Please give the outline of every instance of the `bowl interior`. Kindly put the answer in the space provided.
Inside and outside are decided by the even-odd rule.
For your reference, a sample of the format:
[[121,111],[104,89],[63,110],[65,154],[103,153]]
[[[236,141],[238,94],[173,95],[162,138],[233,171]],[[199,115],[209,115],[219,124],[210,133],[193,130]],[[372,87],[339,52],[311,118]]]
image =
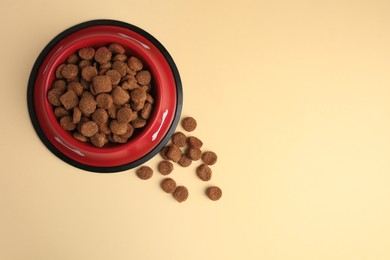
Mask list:
[[[162,140],[167,133],[174,119],[177,102],[177,95],[175,79],[170,66],[162,52],[148,39],[142,35],[132,30],[117,26],[91,26],[61,37],[59,41],[48,51],[39,67],[34,87],[34,108],[40,126],[48,139],[61,153],[82,164],[104,167],[111,167],[130,163],[143,157],[155,148]],[[151,93],[155,101],[152,114],[147,125],[126,143],[118,145],[108,145],[100,148],[75,140],[68,131],[64,130],[59,124],[57,119],[54,115],[53,110],[46,97],[55,78],[54,73],[57,67],[64,62],[68,56],[82,48],[90,46],[96,48],[107,45],[115,41],[125,47],[127,56],[133,55],[139,58],[150,71],[153,78]]]

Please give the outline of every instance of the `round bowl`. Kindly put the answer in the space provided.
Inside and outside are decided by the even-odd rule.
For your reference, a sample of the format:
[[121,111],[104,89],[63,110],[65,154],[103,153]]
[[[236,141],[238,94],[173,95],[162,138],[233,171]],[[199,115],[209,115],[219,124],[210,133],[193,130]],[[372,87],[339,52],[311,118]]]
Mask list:
[[[41,52],[34,65],[28,83],[27,103],[31,121],[38,135],[47,148],[58,157],[64,161],[83,170],[106,173],[122,171],[133,168],[144,163],[157,154],[168,141],[175,130],[180,117],[182,106],[182,88],[179,73],[173,60],[162,44],[147,32],[133,25],[119,21],[111,20],[94,20],[79,24],[68,29],[56,36]],[[55,71],[58,66],[63,63],[69,55],[84,47],[92,46],[96,48],[107,45],[115,41],[125,47],[127,55],[134,55],[143,61],[145,67],[150,70],[153,78],[152,95],[155,100],[151,117],[146,126],[125,144],[112,144],[99,148],[89,144],[78,141],[72,137],[71,133],[63,129],[54,115],[53,109],[47,100],[47,93],[55,79]]]

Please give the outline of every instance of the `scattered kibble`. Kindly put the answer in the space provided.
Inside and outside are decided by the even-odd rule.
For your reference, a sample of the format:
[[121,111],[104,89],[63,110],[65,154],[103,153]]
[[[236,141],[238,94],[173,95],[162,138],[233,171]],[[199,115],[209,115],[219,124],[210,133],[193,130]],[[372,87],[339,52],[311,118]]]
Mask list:
[[158,164],[158,168],[159,172],[163,175],[167,175],[170,174],[173,170],[174,169],[174,165],[169,161],[162,161]]
[[215,186],[213,186],[206,189],[206,194],[209,198],[210,199],[214,201],[215,201],[219,200],[222,196],[222,191],[219,187]]
[[180,203],[183,202],[188,199],[189,194],[188,189],[184,186],[178,186],[173,193],[174,198]]
[[141,166],[136,172],[137,175],[140,179],[145,180],[150,179],[153,175],[153,170],[148,166]]
[[209,181],[211,179],[212,175],[212,171],[210,167],[206,164],[201,164],[201,165],[197,167],[196,172],[197,176],[203,181]]
[[191,132],[195,130],[197,126],[197,123],[195,119],[191,117],[187,117],[185,118],[181,121],[182,128],[183,127],[187,132]]
[[164,179],[163,179],[161,183],[161,187],[165,192],[169,193],[173,193],[175,191],[176,187],[176,181],[175,183],[174,179],[170,178],[166,178]]
[[184,147],[186,144],[186,137],[184,133],[180,132],[177,132],[173,134],[171,138],[173,144],[177,145],[179,147]]
[[201,159],[202,157],[202,161],[208,165],[214,165],[217,161],[218,157],[217,157],[216,153],[215,153],[211,151],[207,151],[203,153]]

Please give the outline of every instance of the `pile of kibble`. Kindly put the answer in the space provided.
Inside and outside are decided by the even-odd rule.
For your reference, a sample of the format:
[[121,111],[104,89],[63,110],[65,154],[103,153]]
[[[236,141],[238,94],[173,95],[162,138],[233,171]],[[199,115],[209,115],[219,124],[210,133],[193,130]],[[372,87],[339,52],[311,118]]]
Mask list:
[[[212,170],[210,166],[215,164],[218,158],[215,152],[209,151],[202,151],[203,142],[198,138],[194,136],[187,136],[181,132],[175,132],[171,138],[171,144],[166,146],[160,151],[160,155],[164,160],[158,164],[158,171],[163,175],[169,175],[174,169],[174,163],[176,163],[182,167],[187,167],[191,165],[193,161],[197,161],[201,160],[202,162],[196,169],[196,174],[200,180],[207,182],[212,179]],[[189,193],[188,188],[182,185],[177,185],[175,180],[172,178],[166,178],[162,180],[161,185],[162,190],[173,195],[173,196],[179,203],[187,200]],[[220,199],[222,195],[222,190],[216,186],[211,186],[205,189],[206,194],[211,200],[215,201]],[[148,166],[142,166],[135,171],[137,175],[140,179],[145,180],[150,179],[153,175],[153,170]],[[197,127],[197,123],[195,119],[191,117],[185,117],[181,122],[183,129],[188,132],[194,131]]]
[[151,94],[152,84],[152,76],[140,59],[134,56],[126,56],[124,47],[117,43],[112,43],[105,47],[96,48],[86,47],[81,49],[67,57],[66,63],[59,65],[55,72],[55,80],[46,97],[54,110],[54,114],[58,119],[60,124],[65,130],[70,131],[75,139],[84,142],[89,142],[98,147],[102,147],[108,143],[126,143],[137,130],[144,127],[152,113],[154,100]]

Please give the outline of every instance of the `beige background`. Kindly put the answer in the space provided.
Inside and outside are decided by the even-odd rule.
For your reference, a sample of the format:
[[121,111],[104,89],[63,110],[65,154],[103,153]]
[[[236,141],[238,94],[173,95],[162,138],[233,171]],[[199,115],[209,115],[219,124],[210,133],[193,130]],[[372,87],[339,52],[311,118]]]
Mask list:
[[[60,259],[298,259],[390,259],[390,27],[390,1],[282,1],[168,1],[41,1],[24,2],[2,0],[0,4],[1,58],[0,133],[0,259]],[[205,148],[218,152],[219,162],[213,167],[214,175],[210,183],[202,183],[194,174],[195,163],[190,169],[176,169],[171,176],[190,189],[190,198],[180,205],[158,187],[162,177],[157,173],[150,181],[141,181],[131,171],[106,175],[81,171],[60,161],[40,142],[29,120],[26,103],[27,80],[34,61],[44,46],[61,31],[80,22],[98,18],[108,18],[122,20],[143,28],[160,40],[172,55],[181,73],[185,97],[183,115],[192,115],[198,119],[199,126],[195,134],[205,142]],[[221,186],[225,194],[219,202],[211,202],[204,196],[204,188],[213,184]],[[155,158],[147,164],[155,168],[160,158]]]

